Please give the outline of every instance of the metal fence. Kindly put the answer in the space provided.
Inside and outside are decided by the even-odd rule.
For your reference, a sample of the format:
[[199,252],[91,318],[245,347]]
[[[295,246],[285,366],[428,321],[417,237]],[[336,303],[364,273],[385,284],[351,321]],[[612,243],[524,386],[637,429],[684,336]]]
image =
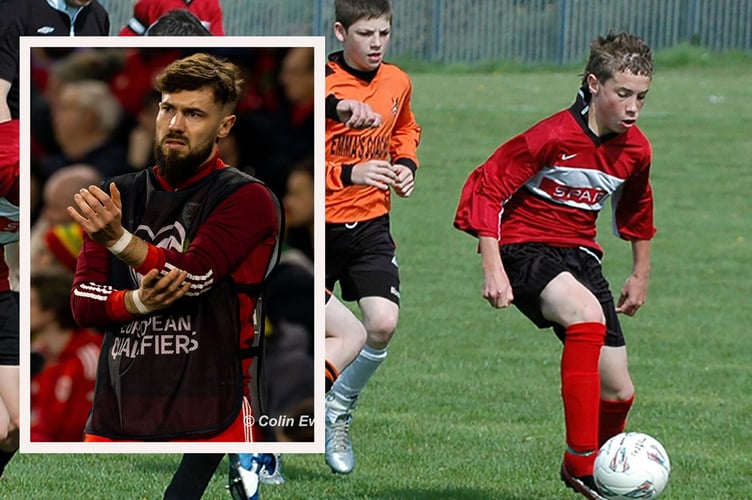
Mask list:
[[[530,63],[570,64],[581,61],[587,52],[591,39],[611,28],[629,30],[644,38],[656,51],[682,43],[691,43],[714,51],[735,50],[752,51],[752,0],[394,0],[393,36],[388,57],[403,57],[443,63],[466,62],[471,63],[503,60]],[[332,34],[334,0],[221,0],[226,35],[286,36],[291,35],[326,35],[328,51],[338,46]],[[99,0],[110,13],[113,34],[117,33],[130,17],[134,0]]]

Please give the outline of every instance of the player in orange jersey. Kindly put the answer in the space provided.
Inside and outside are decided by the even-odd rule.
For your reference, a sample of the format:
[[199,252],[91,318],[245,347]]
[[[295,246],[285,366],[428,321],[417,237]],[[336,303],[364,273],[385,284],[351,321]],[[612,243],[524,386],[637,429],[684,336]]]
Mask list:
[[[389,215],[392,189],[398,196],[407,197],[413,192],[415,175],[418,166],[417,153],[421,130],[410,108],[412,87],[408,76],[396,66],[382,61],[390,40],[392,9],[390,0],[336,0],[334,31],[344,50],[330,54],[326,70],[326,286],[331,291],[339,281],[342,299],[358,302],[367,334],[366,344],[357,357],[340,375],[327,395],[326,416],[326,461],[335,473],[347,474],[353,470],[354,460],[349,428],[357,397],[385,358],[390,340],[397,326],[400,297],[400,283],[395,244],[391,236]],[[382,118],[368,127],[352,127],[353,115],[346,118],[338,112],[345,100],[361,101]]]

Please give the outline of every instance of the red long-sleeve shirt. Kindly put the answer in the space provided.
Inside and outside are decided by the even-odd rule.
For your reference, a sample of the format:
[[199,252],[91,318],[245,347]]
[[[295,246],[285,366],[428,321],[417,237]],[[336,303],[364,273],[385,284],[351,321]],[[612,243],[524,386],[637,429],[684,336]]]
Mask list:
[[649,178],[651,150],[648,140],[638,128],[634,127],[621,134],[597,138],[588,128],[584,116],[588,97],[582,91],[574,105],[547,118],[500,146],[485,163],[471,173],[463,189],[454,222],[455,227],[473,235],[497,238],[500,244],[536,242],[565,247],[584,246],[602,250],[596,239],[596,219],[607,198],[612,196],[613,227],[616,234],[626,240],[651,239],[656,231],[653,222],[653,198]]

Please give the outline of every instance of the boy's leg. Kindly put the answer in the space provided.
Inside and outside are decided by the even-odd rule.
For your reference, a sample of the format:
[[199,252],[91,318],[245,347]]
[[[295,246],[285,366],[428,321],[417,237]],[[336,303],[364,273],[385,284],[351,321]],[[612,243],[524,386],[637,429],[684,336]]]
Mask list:
[[327,290],[325,311],[326,333],[325,345],[326,359],[326,391],[328,392],[339,375],[358,355],[364,346],[367,337],[367,333],[364,326],[351,310],[334,297]]
[[[9,291],[0,294],[0,432],[0,478],[3,474],[5,467],[19,448],[19,389],[20,380],[19,357],[19,316],[18,293]],[[10,248],[6,245],[6,252]],[[10,266],[12,271],[14,266]]]
[[615,347],[604,346],[601,351],[599,369],[601,380],[601,394],[599,422],[599,447],[603,445],[609,438],[624,431],[628,414],[634,400],[634,388],[628,370],[627,351],[625,346]]
[[355,359],[340,375],[327,395],[326,416],[326,427],[327,433],[325,457],[333,471],[345,474],[351,472],[354,467],[354,456],[349,431],[350,424],[352,417],[351,413],[359,394],[387,356],[387,346],[396,327],[399,313],[398,304],[381,297],[364,297],[359,301],[367,333],[367,343]]
[[561,392],[564,406],[567,450],[565,454],[565,464],[570,473],[575,476],[593,476],[592,467],[598,447],[598,424],[600,393],[600,381],[598,373],[598,362],[603,339],[605,335],[605,325],[597,322],[583,322],[570,325],[567,329],[561,361]]
[[387,299],[380,297],[365,297],[358,301],[363,315],[363,321],[367,334],[366,344],[352,363],[342,372],[332,388],[338,398],[345,400],[355,400],[386,357],[388,345],[392,335],[396,329],[399,313],[398,305]]
[[598,424],[600,401],[599,359],[606,333],[605,319],[601,305],[593,294],[570,273],[564,272],[549,282],[541,293],[541,311],[546,319],[564,327],[565,331],[561,363],[561,392],[564,407],[567,449],[564,455],[564,472],[569,476],[577,478],[592,476],[594,459],[598,449]]

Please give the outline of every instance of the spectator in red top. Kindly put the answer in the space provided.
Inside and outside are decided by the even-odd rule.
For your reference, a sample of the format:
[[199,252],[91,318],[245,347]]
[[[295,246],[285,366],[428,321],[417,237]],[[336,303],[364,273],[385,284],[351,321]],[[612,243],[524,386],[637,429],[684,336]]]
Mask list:
[[82,441],[84,429],[93,398],[97,362],[102,338],[98,333],[78,327],[73,319],[69,305],[70,289],[72,281],[70,274],[56,272],[43,272],[32,275],[30,282],[30,327],[32,338],[32,351],[40,355],[44,362],[42,370],[31,377],[31,402],[30,431],[31,441]]
[[212,34],[218,36],[224,36],[221,6],[219,0],[138,0],[134,5],[132,17],[119,33],[120,36],[136,36],[145,35],[150,26],[166,13],[175,10],[185,10],[196,16],[204,27]]

